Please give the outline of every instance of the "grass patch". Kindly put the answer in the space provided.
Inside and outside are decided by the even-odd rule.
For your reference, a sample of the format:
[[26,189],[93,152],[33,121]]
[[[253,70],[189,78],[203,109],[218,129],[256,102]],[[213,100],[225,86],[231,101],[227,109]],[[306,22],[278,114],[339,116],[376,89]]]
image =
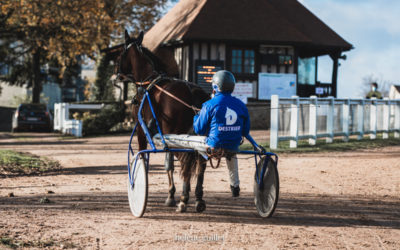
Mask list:
[[32,154],[16,152],[11,150],[0,150],[0,176],[7,177],[11,176],[24,175],[40,175],[44,173],[58,170],[61,168],[60,164],[56,161],[50,160],[44,157],[40,157]]
[[[334,139],[333,143],[326,143],[324,139],[318,139],[316,145],[312,146],[308,144],[308,140],[298,140],[298,148],[289,148],[289,141],[283,141],[279,142],[278,149],[270,150],[277,153],[302,153],[325,152],[338,152],[353,151],[361,149],[368,149],[379,148],[389,146],[400,146],[400,138],[394,138],[384,139],[378,138],[374,140],[365,138],[361,140],[351,139],[347,142],[342,141],[342,139]],[[241,150],[253,150],[252,146],[249,144],[245,144],[240,147]],[[269,150],[269,143],[261,143],[262,146]]]
[[14,136],[13,140],[14,139],[20,141],[32,141],[38,138],[32,138],[34,137],[19,135],[21,136]]

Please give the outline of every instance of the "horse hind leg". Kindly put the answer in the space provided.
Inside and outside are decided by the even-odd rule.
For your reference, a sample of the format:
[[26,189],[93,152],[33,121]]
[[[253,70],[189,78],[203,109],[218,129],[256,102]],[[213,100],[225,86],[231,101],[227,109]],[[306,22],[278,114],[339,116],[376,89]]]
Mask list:
[[186,212],[187,208],[188,200],[189,202],[190,184],[190,177],[189,180],[183,182],[183,189],[182,194],[180,200],[180,201],[176,210],[178,212]]
[[197,177],[197,182],[195,192],[196,201],[195,202],[195,208],[196,212],[202,212],[206,210],[206,204],[204,200],[203,199],[203,190],[204,174],[206,166],[206,162],[204,161],[200,162],[198,162],[199,166],[199,171]]
[[[204,174],[206,166],[206,162],[197,163],[201,165],[199,165],[199,171],[197,175],[197,182],[195,192],[196,201],[195,202],[195,206],[196,212],[201,212],[205,211],[206,207],[206,203],[205,202],[202,198],[203,198],[203,190]],[[184,181],[183,184],[183,191],[181,196],[179,205],[178,206],[176,211],[179,212],[185,212],[187,209],[187,205],[189,200],[190,186],[190,178],[188,178],[188,181]]]
[[176,202],[174,196],[176,189],[174,183],[173,173],[174,173],[174,157],[172,153],[168,152],[167,151],[165,158],[165,168],[167,172],[168,176],[169,186],[168,196],[165,202],[165,205],[169,207],[174,207],[176,206]]
[[194,157],[195,157],[194,153],[183,153],[178,155],[178,159],[180,160],[181,164],[181,175],[183,178],[183,187],[182,194],[180,200],[180,202],[176,211],[179,212],[185,212],[187,208],[187,205],[189,200],[190,186],[190,182],[192,174],[196,168],[196,162]]

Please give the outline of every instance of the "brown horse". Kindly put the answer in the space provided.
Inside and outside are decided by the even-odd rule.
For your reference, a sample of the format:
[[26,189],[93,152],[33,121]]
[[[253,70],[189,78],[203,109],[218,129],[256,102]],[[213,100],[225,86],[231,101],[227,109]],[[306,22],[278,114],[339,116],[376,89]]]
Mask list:
[[[157,57],[144,47],[142,46],[143,32],[136,38],[131,38],[125,30],[125,46],[123,51],[120,56],[117,71],[122,80],[128,80],[134,83],[137,88],[137,93],[132,102],[136,104],[133,110],[135,118],[137,122],[138,109],[144,93],[144,88],[148,89],[150,97],[160,128],[164,134],[187,134],[192,127],[195,111],[187,106],[200,108],[202,103],[206,101],[210,98],[198,85],[168,77],[162,77],[159,72],[166,72],[168,67],[161,62]],[[202,157],[195,153],[174,153],[180,162],[181,166],[181,176],[183,179],[183,189],[179,205],[177,211],[185,212],[189,198],[190,186],[190,180],[195,172],[197,176],[197,183],[195,191],[196,202],[195,207],[197,212],[203,212],[206,207],[203,198],[203,181],[206,162]],[[173,155],[170,153],[166,153],[165,165],[169,181],[169,193],[166,202],[166,206],[176,206],[174,196],[176,190],[173,177],[174,168],[173,161]],[[157,131],[148,101],[143,105],[143,118],[153,136]],[[147,148],[147,140],[142,128],[138,125],[138,131],[137,135],[139,147],[139,151],[143,150]],[[169,92],[174,98],[167,94],[162,90]],[[150,86],[154,84],[158,86]]]

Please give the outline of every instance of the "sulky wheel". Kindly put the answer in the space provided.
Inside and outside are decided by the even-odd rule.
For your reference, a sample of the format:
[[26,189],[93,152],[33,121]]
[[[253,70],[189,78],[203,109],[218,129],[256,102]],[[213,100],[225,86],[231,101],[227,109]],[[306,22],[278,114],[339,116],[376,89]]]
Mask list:
[[[255,175],[254,189],[255,201],[255,205],[260,216],[263,217],[271,217],[277,205],[279,194],[279,179],[278,172],[275,161],[271,157],[267,156],[263,156],[260,162],[258,163]],[[259,177],[261,184],[258,183],[257,179],[257,173]],[[263,178],[261,177],[263,170],[264,167],[264,174]]]
[[147,203],[148,191],[148,178],[146,164],[146,160],[141,156],[137,159],[135,167],[135,160],[138,156],[137,154],[132,157],[130,164],[131,177],[133,181],[133,185],[132,186],[128,174],[128,197],[131,213],[136,217],[142,217],[145,211]]

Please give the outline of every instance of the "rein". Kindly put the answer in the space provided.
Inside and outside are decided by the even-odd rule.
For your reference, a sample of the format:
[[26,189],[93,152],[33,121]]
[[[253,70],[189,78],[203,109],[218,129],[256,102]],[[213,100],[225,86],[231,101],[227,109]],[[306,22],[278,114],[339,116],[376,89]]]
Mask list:
[[148,92],[153,86],[155,87],[159,90],[165,94],[169,96],[175,100],[179,102],[188,108],[191,109],[196,113],[200,111],[200,109],[192,105],[190,105],[181,99],[172,94],[168,91],[161,87],[157,85],[158,82],[163,80],[166,79],[170,80],[172,79],[168,77],[164,77],[159,74],[155,79],[151,81],[147,81],[135,82],[128,76],[121,74],[119,75],[123,78],[125,79],[123,80],[128,80],[135,83],[136,86],[144,86],[148,85],[146,89]]
[[195,107],[196,106],[190,105],[188,104],[179,98],[175,96],[166,90],[155,84],[154,86],[159,90],[182,104],[187,107],[191,109],[196,113],[196,112],[200,111],[200,109]]
[[[214,149],[216,148],[207,148],[207,149],[206,153],[209,158],[209,161],[212,168],[215,169],[219,167],[221,160],[222,157],[225,157],[229,159],[235,154],[222,148]],[[212,159],[216,159],[218,164],[214,165]]]
[[[218,168],[220,164],[221,160],[225,153],[223,149],[220,149],[216,150],[213,148],[208,148],[206,153],[209,158],[210,166],[214,169]],[[218,160],[216,165],[215,167],[212,160],[213,158]]]

